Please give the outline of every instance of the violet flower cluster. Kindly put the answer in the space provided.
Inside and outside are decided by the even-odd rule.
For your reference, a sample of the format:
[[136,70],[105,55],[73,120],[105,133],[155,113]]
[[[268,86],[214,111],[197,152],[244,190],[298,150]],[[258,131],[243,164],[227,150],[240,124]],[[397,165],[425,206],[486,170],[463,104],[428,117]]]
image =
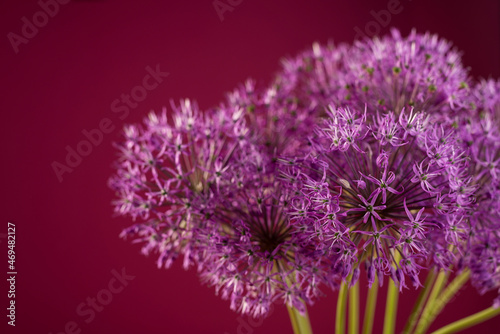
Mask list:
[[117,172],[110,182],[121,198],[115,202],[117,212],[131,216],[140,222],[124,230],[121,236],[130,237],[143,244],[142,251],[145,255],[158,253],[158,267],[169,267],[181,253],[184,258],[184,268],[195,265],[202,280],[215,288],[222,298],[230,300],[232,309],[258,317],[268,313],[271,303],[280,298],[303,312],[305,301],[311,302],[319,292],[320,283],[332,286],[337,282],[331,262],[316,251],[314,241],[305,238],[297,226],[290,225],[285,210],[289,198],[276,177],[275,164],[266,146],[259,145],[255,133],[248,128],[242,108],[225,107],[201,113],[195,104],[185,99],[179,106],[172,105],[173,122],[169,123],[165,110],[161,115],[151,113],[143,126],[130,126],[125,129],[125,140],[119,147],[121,154]]
[[[460,267],[468,267],[471,271],[471,281],[481,294],[491,290],[499,290],[500,284],[500,138],[500,94],[500,81],[489,80],[478,82],[471,98],[471,111],[464,110],[460,115],[448,120],[458,131],[461,145],[468,151],[470,156],[469,173],[471,177],[471,182],[477,189],[475,193],[475,201],[467,218],[471,227],[467,238],[465,251],[459,262]],[[495,299],[494,306],[500,307],[500,296]]]
[[109,184],[116,192],[115,210],[118,214],[132,217],[137,222],[121,234],[141,244],[144,255],[156,254],[158,266],[167,268],[182,255],[185,269],[194,265],[201,279],[230,301],[231,309],[257,317],[266,315],[273,301],[280,300],[302,312],[321,294],[320,288],[335,289],[344,281],[354,284],[362,273],[367,276],[369,285],[391,279],[402,289],[409,286],[420,287],[420,272],[427,269],[470,270],[473,283],[481,293],[500,288],[500,128],[500,83],[492,80],[475,83],[461,63],[461,55],[447,42],[434,35],[412,33],[404,38],[395,29],[390,36],[356,42],[352,45],[319,45],[283,62],[283,67],[269,87],[257,87],[252,80],[237,88],[216,108],[200,111],[195,103],[185,100],[159,114],[151,113],[143,125],[125,127],[115,174]]

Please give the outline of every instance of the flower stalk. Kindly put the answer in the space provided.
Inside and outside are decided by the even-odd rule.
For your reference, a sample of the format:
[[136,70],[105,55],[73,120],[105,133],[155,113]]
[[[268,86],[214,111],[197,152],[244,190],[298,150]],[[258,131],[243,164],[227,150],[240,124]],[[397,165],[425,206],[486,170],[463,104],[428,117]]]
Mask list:
[[433,320],[431,314],[433,306],[445,285],[448,277],[449,276],[449,272],[441,270],[437,276],[432,289],[428,300],[417,325],[415,333],[418,334],[424,334],[430,325]]
[[390,280],[389,284],[386,303],[386,308],[384,320],[384,325],[383,334],[394,334],[395,332],[396,318],[399,292],[398,288],[394,282]]
[[312,329],[310,323],[309,317],[307,311],[307,309],[303,315],[294,307],[292,307],[287,305],[287,308],[292,325],[293,330],[294,334],[312,334]]
[[488,320],[500,314],[500,308],[491,307],[484,310],[462,319],[454,322],[439,329],[431,333],[433,334],[449,334],[459,332]]
[[359,280],[354,285],[350,287],[349,292],[349,334],[359,334]]
[[424,281],[424,286],[421,290],[410,316],[404,329],[402,334],[410,334],[413,330],[417,323],[423,308],[426,302],[436,278],[437,274],[435,270],[431,270],[427,275],[425,282]]
[[[383,334],[394,334],[395,330],[397,315],[397,311],[399,295],[399,288],[394,281],[395,280],[390,280],[389,283],[386,300],[386,308],[385,312],[384,323]],[[395,262],[397,263],[399,259],[399,256],[396,252],[395,256]]]
[[347,302],[348,290],[348,283],[344,281],[341,285],[338,295],[336,313],[335,330],[335,334],[345,334],[346,307]]
[[426,331],[443,309],[457,293],[470,278],[470,270],[464,270],[464,271],[454,278],[454,279],[444,290],[437,299],[433,301],[430,307],[429,313],[427,315],[425,320],[427,325],[425,329]]

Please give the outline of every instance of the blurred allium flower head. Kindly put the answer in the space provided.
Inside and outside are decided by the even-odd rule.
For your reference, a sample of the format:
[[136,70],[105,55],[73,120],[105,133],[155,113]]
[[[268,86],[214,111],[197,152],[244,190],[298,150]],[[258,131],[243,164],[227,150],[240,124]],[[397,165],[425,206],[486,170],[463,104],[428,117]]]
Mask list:
[[227,101],[222,107],[228,106],[232,108],[239,108],[243,110],[248,126],[253,129],[258,129],[257,139],[259,144],[266,148],[269,154],[275,158],[282,154],[293,154],[304,147],[306,142],[305,138],[311,135],[319,115],[319,111],[316,105],[312,104],[307,100],[293,95],[297,89],[298,81],[284,80],[278,78],[275,83],[266,89],[257,89],[254,81],[250,80],[227,95]]
[[[462,259],[462,265],[470,268],[472,275],[472,283],[482,293],[495,289],[500,289],[500,236],[498,232],[500,228],[500,110],[500,83],[488,79],[477,84],[471,97],[475,110],[464,112],[450,121],[460,134],[462,146],[470,151],[470,162],[469,173],[473,175],[472,184],[477,187],[476,200],[470,211],[469,217],[471,228],[468,244],[467,251]],[[496,306],[500,306],[500,296],[495,301]]]
[[133,236],[136,242],[143,242],[143,254],[158,253],[158,267],[169,267],[181,253],[184,257],[184,266],[196,265],[203,281],[215,287],[224,299],[231,299],[231,308],[257,317],[267,314],[272,302],[279,299],[303,311],[303,301],[311,302],[319,292],[319,283],[333,284],[332,264],[318,253],[310,240],[305,240],[296,228],[288,223],[284,210],[287,199],[275,177],[274,162],[265,146],[256,145],[257,140],[247,126],[242,109],[236,106],[201,113],[195,104],[185,99],[179,107],[173,106],[173,124],[169,123],[165,111],[160,115],[150,114],[144,126],[130,126],[125,129],[125,140],[119,147],[121,154],[117,172],[110,182],[120,198],[116,203],[116,211],[142,221],[124,230],[122,236]]
[[115,203],[115,209],[119,214],[131,216],[135,221],[138,217],[141,222],[123,231],[122,235],[138,235],[145,244],[142,250],[143,254],[148,254],[153,250],[160,253],[158,265],[168,267],[180,252],[188,254],[185,258],[186,267],[195,259],[196,255],[191,253],[194,246],[194,233],[210,214],[210,204],[215,192],[223,185],[221,175],[231,172],[228,167],[238,163],[238,154],[233,153],[244,151],[248,142],[248,130],[238,116],[237,110],[232,116],[222,112],[215,112],[209,116],[202,114],[196,104],[184,99],[178,108],[173,104],[173,124],[169,123],[165,109],[161,115],[151,113],[143,126],[128,125],[124,130],[125,140],[118,146],[120,153],[116,175],[110,179],[110,186],[117,191],[119,198]]
[[465,152],[457,142],[457,137],[452,128],[443,124],[431,123],[425,114],[412,109],[401,111],[398,118],[393,112],[368,115],[366,109],[362,111],[349,108],[330,108],[327,118],[317,129],[310,154],[302,159],[291,158],[282,160],[282,179],[293,196],[288,212],[294,225],[302,226],[303,234],[315,242],[317,249],[334,258],[338,269],[345,279],[351,273],[356,280],[362,263],[366,266],[369,284],[373,283],[377,274],[382,284],[384,275],[390,275],[401,288],[406,286],[407,276],[417,288],[420,284],[418,275],[421,268],[430,265],[445,268],[454,262],[453,251],[462,247],[463,239],[468,235],[469,227],[466,211],[470,205],[475,188],[467,174],[467,162]]
[[119,198],[114,203],[117,214],[131,216],[137,223],[123,231],[122,235],[142,244],[143,254],[158,254],[158,267],[168,267],[181,255],[185,267],[195,266],[203,280],[231,303],[231,309],[257,317],[267,315],[272,301],[281,300],[303,312],[305,303],[312,303],[323,285],[335,289],[343,279],[355,284],[364,266],[370,287],[378,276],[381,285],[386,275],[402,288],[409,285],[420,286],[419,273],[423,268],[470,268],[474,285],[482,292],[500,288],[500,181],[500,82],[489,80],[474,84],[461,62],[461,56],[450,43],[434,35],[412,32],[406,38],[394,29],[390,36],[359,41],[352,45],[314,44],[312,48],[282,62],[282,69],[269,87],[257,87],[252,79],[231,92],[219,107],[202,112],[194,102],[184,100],[159,114],[151,113],[143,125],[126,126],[114,177],[109,182]]
[[500,124],[500,81],[491,80],[482,80],[474,87],[473,94],[472,102],[470,103],[471,109],[476,110],[480,112],[485,112],[489,114],[488,117],[492,118],[495,123]]
[[285,60],[281,78],[298,81],[294,95],[300,97],[305,95],[311,103],[325,107],[329,104],[353,106],[361,110],[367,105],[369,113],[384,110],[398,113],[404,108],[414,107],[418,110],[423,110],[429,114],[445,112],[449,113],[466,105],[466,97],[469,91],[469,80],[466,69],[461,65],[461,55],[446,41],[428,33],[420,34],[413,31],[406,37],[402,37],[398,31],[393,29],[391,35],[383,37],[358,41],[351,47],[341,45],[335,48],[332,44],[326,46],[314,45],[312,51],[307,51],[294,58]]

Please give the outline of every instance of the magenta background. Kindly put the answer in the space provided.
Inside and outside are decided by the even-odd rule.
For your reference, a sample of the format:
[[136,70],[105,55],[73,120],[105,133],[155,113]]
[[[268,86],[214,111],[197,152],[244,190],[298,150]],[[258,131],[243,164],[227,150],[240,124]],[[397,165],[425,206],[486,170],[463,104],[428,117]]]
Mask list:
[[[113,217],[110,202],[114,195],[106,186],[115,152],[110,143],[118,138],[118,129],[106,135],[103,142],[70,174],[65,174],[63,183],[59,183],[51,167],[53,161],[65,162],[65,145],[73,147],[84,138],[81,131],[96,128],[102,118],[109,117],[117,128],[126,123],[138,122],[152,109],[158,110],[170,100],[185,97],[196,99],[202,108],[216,105],[228,90],[250,77],[267,84],[277,70],[281,56],[294,55],[315,41],[352,42],[356,25],[362,29],[371,20],[370,11],[385,9],[389,1],[284,1],[245,0],[220,20],[210,1],[74,1],[61,7],[58,14],[15,54],[6,37],[8,32],[20,33],[22,16],[30,17],[41,9],[35,1],[3,0],[0,4],[1,61],[0,70],[1,84],[2,209],[0,213],[0,233],[6,233],[8,220],[17,223],[17,327],[7,327],[5,314],[7,305],[5,278],[0,279],[0,331],[10,333],[60,333],[68,321],[76,321],[84,333],[238,333],[238,315],[230,310],[227,302],[214,295],[214,290],[200,285],[194,270],[184,271],[178,262],[171,270],[157,270],[154,259],[142,257],[138,247],[118,238],[120,230],[131,223],[128,219]],[[406,35],[413,26],[421,32],[428,30],[453,41],[464,53],[464,61],[475,76],[500,77],[500,7],[498,1],[400,1],[404,11],[393,16],[390,25],[399,27]],[[110,102],[142,83],[146,66],[156,66],[171,74],[123,121],[110,111]],[[107,286],[113,269],[119,270],[123,267],[136,278],[87,325],[75,312],[76,306]],[[468,288],[442,313],[432,329],[489,306],[492,294],[480,298],[473,289]],[[336,293],[327,292],[327,296],[310,309],[314,333],[333,333]],[[292,333],[286,309],[278,304],[271,317],[248,333]],[[400,300],[398,330],[402,329],[415,297],[413,291],[405,291]],[[500,332],[500,317],[467,332]],[[6,276],[6,239],[0,239],[2,266],[0,277]],[[376,327],[380,333],[385,295],[381,290]],[[383,27],[380,33],[387,33],[390,27]]]

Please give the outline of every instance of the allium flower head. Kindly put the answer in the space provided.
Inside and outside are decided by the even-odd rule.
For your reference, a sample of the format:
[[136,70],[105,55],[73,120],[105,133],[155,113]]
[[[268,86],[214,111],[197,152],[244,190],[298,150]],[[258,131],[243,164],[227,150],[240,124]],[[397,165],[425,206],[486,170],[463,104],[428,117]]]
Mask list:
[[282,59],[282,68],[271,85],[265,89],[257,88],[254,81],[250,80],[232,92],[227,97],[227,105],[241,108],[246,111],[249,127],[258,129],[261,137],[261,143],[270,148],[271,152],[275,157],[285,154],[294,154],[301,150],[307,142],[305,139],[311,135],[315,125],[320,117],[324,116],[327,105],[337,93],[339,80],[343,80],[346,70],[344,59],[348,49],[347,45],[334,46],[333,42],[324,47],[315,42],[311,50],[306,50],[296,57]]
[[267,89],[257,88],[254,81],[250,80],[232,92],[228,94],[226,103],[222,104],[222,108],[239,108],[242,112],[248,126],[256,131],[258,144],[266,148],[267,152],[275,158],[283,154],[293,154],[302,148],[307,143],[304,139],[311,135],[319,115],[318,108],[306,101],[293,96],[292,91],[296,90],[296,81],[279,78]]
[[369,116],[365,110],[361,111],[350,108],[330,108],[328,116],[317,129],[312,152],[303,159],[283,159],[282,179],[294,197],[288,211],[293,223],[303,228],[305,234],[317,243],[317,249],[333,257],[344,278],[357,271],[362,263],[366,265],[370,286],[376,276],[390,275],[401,288],[405,286],[404,275],[409,276],[415,286],[419,285],[418,270],[430,262],[435,266],[446,268],[454,259],[450,247],[459,247],[469,230],[468,221],[464,217],[475,190],[466,174],[467,161],[463,150],[458,143],[453,129],[442,124],[430,124],[426,115],[414,110],[402,110],[398,117],[391,112]]
[[331,286],[336,281],[331,262],[315,249],[314,242],[305,238],[300,232],[300,226],[290,224],[284,210],[287,204],[287,197],[276,182],[274,177],[261,170],[247,166],[244,174],[252,175],[253,181],[238,191],[233,192],[226,200],[222,200],[211,217],[211,229],[206,231],[207,235],[200,233],[197,240],[205,251],[201,265],[201,277],[216,289],[223,297],[231,300],[231,308],[256,317],[266,315],[273,301],[281,300],[303,312],[304,302],[311,303],[320,292],[319,287],[322,282]]
[[306,50],[295,57],[291,58],[287,58],[282,61],[282,70],[277,77],[276,81],[278,85],[285,87],[290,95],[307,105],[317,108],[322,115],[326,113],[328,104],[339,95],[339,89],[348,83],[344,81],[347,70],[347,59],[349,56],[349,46],[344,44],[336,45],[331,41],[327,45],[323,46],[318,43],[314,43],[311,49]]
[[461,64],[461,55],[446,41],[428,33],[420,34],[413,31],[406,37],[402,37],[398,30],[393,29],[391,35],[377,38],[358,41],[351,47],[330,44],[326,46],[314,45],[313,50],[302,53],[295,58],[287,59],[281,76],[285,78],[293,78],[298,82],[292,95],[300,100],[305,100],[314,105],[326,106],[331,103],[335,105],[349,105],[361,110],[367,104],[369,114],[379,109],[398,113],[404,108],[414,107],[429,114],[446,112],[450,113],[467,106],[467,96],[470,92],[467,71]]
[[110,181],[111,187],[116,190],[119,199],[115,203],[118,214],[131,216],[135,220],[139,218],[141,222],[123,231],[122,235],[126,236],[130,234],[140,236],[140,240],[144,242],[143,253],[148,254],[153,250],[159,253],[158,265],[168,267],[180,252],[191,255],[185,258],[185,265],[192,263],[193,232],[200,227],[209,216],[214,196],[224,187],[222,175],[232,174],[231,166],[239,163],[239,153],[244,152],[247,146],[249,133],[241,119],[233,118],[222,112],[215,112],[210,115],[204,115],[198,109],[197,105],[185,99],[179,107],[173,106],[173,124],[169,123],[165,110],[159,115],[151,113],[145,121],[145,126],[127,126],[124,131],[125,139],[118,147],[121,152],[116,174]]

